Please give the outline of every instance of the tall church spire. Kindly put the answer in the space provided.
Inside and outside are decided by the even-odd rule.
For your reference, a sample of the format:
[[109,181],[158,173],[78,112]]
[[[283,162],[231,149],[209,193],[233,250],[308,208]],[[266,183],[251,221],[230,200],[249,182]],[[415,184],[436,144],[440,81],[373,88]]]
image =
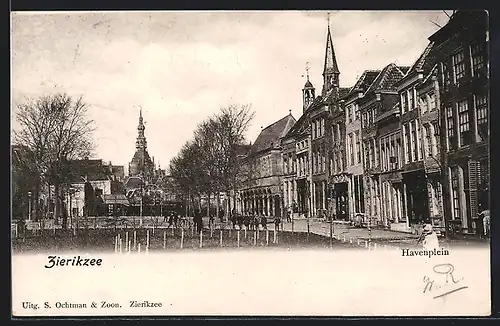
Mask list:
[[147,147],[147,143],[144,132],[145,128],[143,121],[142,112],[142,108],[140,108],[140,112],[138,128],[138,134],[136,142],[136,149],[138,149],[145,150]]
[[322,93],[324,94],[334,87],[339,88],[339,77],[340,71],[339,71],[337,63],[331,35],[329,13],[328,18],[327,36],[325,54],[324,67],[323,74],[324,80]]

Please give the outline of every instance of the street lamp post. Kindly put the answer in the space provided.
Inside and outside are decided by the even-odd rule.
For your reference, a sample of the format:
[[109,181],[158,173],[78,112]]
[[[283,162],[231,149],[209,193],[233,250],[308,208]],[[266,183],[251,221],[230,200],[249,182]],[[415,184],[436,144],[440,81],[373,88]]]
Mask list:
[[31,221],[31,199],[32,193],[30,190],[28,193],[28,199],[29,197],[28,204],[28,220]]

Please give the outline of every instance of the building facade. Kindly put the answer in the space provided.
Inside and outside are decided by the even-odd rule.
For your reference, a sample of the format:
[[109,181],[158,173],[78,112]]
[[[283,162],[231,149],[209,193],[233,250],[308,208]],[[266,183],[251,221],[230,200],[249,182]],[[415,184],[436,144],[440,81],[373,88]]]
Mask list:
[[439,88],[440,130],[441,139],[440,146],[444,180],[443,184],[444,192],[449,199],[443,201],[445,220],[447,224],[463,232],[474,232],[476,227],[475,219],[482,210],[489,209],[490,170],[489,147],[489,44],[488,15],[486,11],[456,11],[445,26],[429,37],[429,41],[441,45],[436,52],[437,68],[438,72],[437,81]]
[[283,206],[282,180],[284,175],[284,166],[281,151],[281,140],[288,132],[292,128],[297,120],[290,114],[268,126],[262,130],[250,149],[243,161],[246,180],[243,182],[243,186],[240,188],[238,197],[241,202],[241,206],[239,210],[243,215],[278,216],[282,216],[284,211]]
[[430,223],[438,230],[444,230],[442,187],[442,165],[439,148],[439,86],[437,82],[437,73],[436,56],[441,44],[430,42],[405,76],[397,85],[399,96],[399,106],[401,115],[400,122],[400,128],[403,144],[403,150],[401,171],[403,182],[403,197],[404,205],[403,209],[406,225],[399,226],[411,232],[421,229],[423,223]]
[[361,126],[360,103],[365,93],[379,74],[381,70],[366,70],[356,82],[354,86],[349,91],[342,99],[343,103],[345,116],[346,152],[346,169],[348,185],[348,205],[349,219],[353,220],[357,216],[365,216],[364,193],[364,186],[363,149],[361,135]]
[[[384,142],[391,141],[397,142],[397,135],[390,135],[395,132],[395,125],[390,123],[390,118],[394,113],[394,109],[398,100],[398,94],[396,90],[395,85],[406,73],[410,67],[402,67],[392,63],[382,69],[358,102],[361,120],[361,140],[363,151],[363,158],[365,213],[368,218],[368,223],[372,225],[388,226],[388,221],[385,217],[381,193],[381,181],[388,182],[397,190],[398,174],[394,173],[382,176],[382,160],[380,142],[382,135],[384,138]],[[386,148],[384,145],[384,153]]]

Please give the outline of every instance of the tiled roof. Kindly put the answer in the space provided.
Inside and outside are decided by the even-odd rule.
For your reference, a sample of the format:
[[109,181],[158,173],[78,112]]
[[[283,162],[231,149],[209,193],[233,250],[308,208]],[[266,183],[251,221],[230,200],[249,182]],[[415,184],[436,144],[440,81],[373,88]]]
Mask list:
[[[294,125],[288,132],[286,135],[286,137],[290,137],[295,135],[307,121],[308,119],[308,112],[306,111],[297,121]],[[319,96],[317,99],[320,98]]]
[[145,184],[144,183],[142,179],[140,177],[132,176],[127,179],[125,183],[125,187],[129,189],[138,188]]
[[146,149],[142,150],[143,149],[137,149],[131,161],[131,163],[136,163],[140,165],[142,165],[142,162],[144,162],[144,164],[152,164],[152,161],[147,150]]
[[402,78],[404,77],[404,72],[409,68],[405,67],[399,67],[392,63],[382,69],[382,70],[375,79],[371,85],[366,92],[366,94],[377,91],[386,90],[396,90],[394,84]]
[[296,122],[295,118],[290,114],[275,122],[262,130],[255,141],[250,150],[251,153],[259,152],[264,150],[276,147],[279,145],[279,140],[286,135]]
[[427,75],[423,77],[425,78],[423,79],[421,85],[422,83],[422,85],[426,83],[433,74],[433,73],[437,68],[437,64],[434,64],[434,65]]
[[108,180],[111,175],[111,170],[110,172],[109,167],[103,164],[102,159],[84,159],[82,160],[74,160],[69,163],[69,172],[72,182],[81,182],[84,180],[81,178],[85,178],[89,181]]
[[430,42],[424,50],[419,57],[411,67],[405,75],[409,75],[416,72],[422,72],[426,73],[432,68],[434,64],[435,58],[433,54],[434,42]]
[[397,66],[398,68],[403,74],[404,75],[410,70],[411,66]]
[[365,70],[361,76],[356,82],[355,84],[350,90],[344,97],[350,96],[352,93],[357,92],[365,92],[371,85],[380,72],[380,70]]

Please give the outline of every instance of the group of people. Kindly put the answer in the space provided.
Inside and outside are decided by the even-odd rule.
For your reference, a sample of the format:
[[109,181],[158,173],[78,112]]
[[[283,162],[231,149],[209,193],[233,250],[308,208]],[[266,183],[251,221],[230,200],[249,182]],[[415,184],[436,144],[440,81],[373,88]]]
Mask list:
[[[235,228],[237,224],[241,230],[244,225],[247,230],[257,230],[261,225],[263,229],[267,229],[268,222],[268,218],[265,216],[248,215],[242,216],[244,215],[232,214],[231,219],[232,227]],[[276,218],[275,216],[273,222],[277,231],[281,228],[281,218],[277,216]]]
[[[179,214],[177,214],[174,212],[170,212],[164,217],[164,221],[166,224],[168,219],[168,223],[167,228],[174,227],[176,228],[179,227],[179,224],[184,224],[185,219]],[[203,226],[203,222],[201,213],[197,210],[194,215],[193,221],[194,225],[195,226],[198,233],[202,230]]]

